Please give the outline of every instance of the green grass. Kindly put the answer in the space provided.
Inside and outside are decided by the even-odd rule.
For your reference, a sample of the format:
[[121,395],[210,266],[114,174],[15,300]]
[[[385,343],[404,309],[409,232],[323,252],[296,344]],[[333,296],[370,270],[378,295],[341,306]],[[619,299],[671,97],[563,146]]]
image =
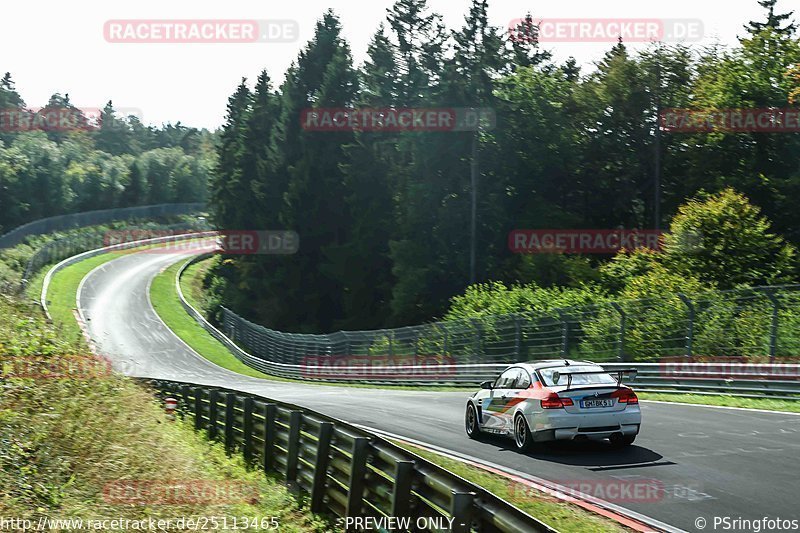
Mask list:
[[210,361],[219,366],[247,376],[265,378],[269,377],[247,366],[237,359],[225,346],[220,343],[196,322],[184,309],[180,302],[175,285],[176,276],[184,263],[176,263],[155,277],[151,286],[150,295],[153,306],[160,317],[171,330],[194,350]]
[[[315,382],[302,380],[296,380],[263,374],[243,364],[222,344],[213,337],[204,329],[185,311],[180,303],[175,284],[175,279],[181,268],[181,264],[176,264],[160,273],[153,281],[150,294],[153,305],[159,315],[169,328],[200,355],[222,367],[246,375],[275,381],[299,383],[307,385],[328,385],[380,389],[405,390],[466,391],[468,387],[450,387],[442,386],[420,387],[402,385],[388,385],[384,386],[362,383]],[[195,263],[187,269],[180,281],[182,292],[192,306],[200,311],[202,295],[202,276],[209,267],[208,262],[214,258]]]
[[[51,279],[47,294],[48,310],[55,325],[60,328],[69,339],[82,338],[82,334],[74,316],[76,305],[77,290],[81,282],[91,271],[100,266],[123,256],[131,254],[135,250],[127,250],[123,251],[107,253],[86,259],[65,268],[56,273]],[[44,278],[52,266],[49,266],[37,273],[26,292],[28,296],[38,301],[40,297]],[[144,246],[134,249],[138,252],[163,245],[157,244]],[[192,239],[186,242],[195,241]]]
[[25,290],[26,296],[32,300],[37,302],[40,300],[44,279],[47,273],[55,264],[48,264],[38,271],[28,283]]
[[[331,532],[332,524],[314,515],[279,481],[245,465],[240,457],[228,458],[220,444],[210,444],[191,424],[180,421],[170,423],[152,393],[127,378],[97,370],[89,376],[52,375],[63,367],[52,363],[67,360],[101,370],[108,369],[89,356],[85,342],[70,339],[54,324],[48,324],[35,305],[15,297],[0,295],[0,430],[0,495],[0,516],[28,519],[36,523],[39,517],[96,519],[113,518],[136,520],[184,517],[277,517],[282,532]],[[138,486],[156,488],[152,493],[143,492],[147,501],[132,503],[112,499],[108,495],[125,494],[120,482],[144,483]],[[63,294],[93,262],[67,272],[56,290],[60,321]],[[246,489],[246,497],[235,497],[227,501],[215,499],[215,494],[225,495],[225,487]],[[208,489],[201,494],[190,488],[159,491],[157,487],[177,487],[186,483]],[[158,494],[182,498],[183,502],[162,501]]]
[[571,504],[563,502],[520,483],[508,479],[504,477],[444,456],[404,442],[395,441],[395,443],[459,476],[484,488],[504,500],[560,531],[565,532],[599,532],[630,531],[614,521]]
[[721,395],[702,395],[686,393],[673,394],[637,392],[637,395],[643,400],[686,403],[690,404],[732,407],[800,413],[800,401],[754,398],[744,398]]
[[[680,394],[660,394],[643,392],[639,394],[642,399],[646,400],[748,408],[792,412],[800,412],[800,402],[779,400],[738,398],[728,396]],[[209,258],[189,266],[185,271],[180,281],[182,292],[189,303],[198,310],[202,309],[204,297],[202,279],[218,258]],[[169,320],[174,320],[177,325],[187,321],[193,324],[197,324],[185,313],[177,300],[177,293],[174,289],[174,277],[180,268],[176,266],[161,274],[157,279],[159,283],[159,292],[170,292],[175,299],[174,308],[179,309],[182,314],[172,312]],[[208,352],[218,354],[220,348],[233,360],[246,368],[228,350],[198,325],[193,331],[197,336],[206,337],[202,345],[219,346]],[[411,390],[468,391],[471,387],[420,387],[386,386],[396,390]],[[327,385],[339,386],[379,388],[373,385],[363,384],[347,385],[333,382]],[[271,380],[294,381],[261,374]],[[164,294],[156,295],[151,292],[151,297],[154,302]],[[181,336],[187,343],[192,344],[188,339]],[[221,361],[225,362],[225,357],[219,355]],[[204,352],[196,349],[200,354],[205,356]],[[211,356],[207,356],[210,360],[214,360]],[[234,368],[220,364],[226,368]],[[171,278],[162,280],[159,278]]]
[[[83,278],[96,268],[121,256],[119,253],[110,253],[97,256],[78,262],[63,269],[54,275],[48,288],[47,298],[48,302],[48,309],[54,323],[68,339],[82,338],[82,334],[74,316],[74,311],[76,307],[76,297],[78,288]],[[41,279],[38,283],[41,293]]]
[[221,259],[217,256],[193,263],[184,272],[180,280],[181,289],[188,303],[201,312],[205,308],[206,294],[204,290],[202,281],[211,268]]

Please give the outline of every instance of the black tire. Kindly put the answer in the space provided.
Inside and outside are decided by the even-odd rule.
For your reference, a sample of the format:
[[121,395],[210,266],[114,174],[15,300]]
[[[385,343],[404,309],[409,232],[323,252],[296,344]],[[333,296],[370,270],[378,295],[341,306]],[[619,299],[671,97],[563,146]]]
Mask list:
[[623,435],[618,433],[611,436],[610,441],[613,446],[618,447],[624,447],[633,444],[636,439],[637,435]]
[[534,440],[524,416],[520,414],[517,414],[514,420],[514,438],[517,449],[522,452],[530,451],[534,445]]
[[481,430],[478,421],[476,409],[471,402],[467,407],[465,415],[465,425],[467,436],[471,439],[478,439],[481,435]]

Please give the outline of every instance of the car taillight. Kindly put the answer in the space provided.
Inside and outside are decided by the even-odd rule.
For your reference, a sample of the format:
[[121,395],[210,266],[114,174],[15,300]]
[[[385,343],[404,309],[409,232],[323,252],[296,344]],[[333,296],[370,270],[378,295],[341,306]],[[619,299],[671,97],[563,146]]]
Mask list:
[[638,396],[632,390],[628,389],[623,389],[612,395],[617,397],[619,403],[623,404],[632,405],[638,405],[639,401]]
[[546,398],[541,400],[541,405],[543,409],[559,409],[565,407],[574,405],[573,400],[569,398],[560,398],[556,393],[552,393]]

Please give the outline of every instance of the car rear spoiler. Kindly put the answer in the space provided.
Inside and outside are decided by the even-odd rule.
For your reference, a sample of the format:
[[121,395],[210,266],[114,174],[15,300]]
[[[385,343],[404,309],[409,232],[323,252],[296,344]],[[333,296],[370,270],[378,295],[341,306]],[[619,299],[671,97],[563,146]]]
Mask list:
[[552,377],[554,384],[558,384],[562,376],[567,376],[567,390],[570,390],[572,383],[572,377],[578,375],[593,375],[606,374],[617,375],[617,384],[618,388],[622,388],[622,383],[623,377],[627,375],[634,379],[638,374],[638,369],[623,369],[621,370],[604,370],[590,371],[568,372],[554,372]]

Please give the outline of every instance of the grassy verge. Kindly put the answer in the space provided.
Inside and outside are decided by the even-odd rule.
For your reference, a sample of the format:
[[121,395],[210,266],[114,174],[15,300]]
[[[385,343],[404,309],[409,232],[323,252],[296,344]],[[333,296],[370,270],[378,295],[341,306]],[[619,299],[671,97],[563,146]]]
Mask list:
[[32,300],[37,302],[40,300],[44,279],[47,273],[55,264],[50,264],[45,266],[35,274],[33,278],[28,283],[25,290],[25,295]]
[[[83,278],[94,269],[121,256],[121,254],[108,253],[97,256],[78,262],[63,269],[54,275],[48,288],[48,309],[55,325],[59,327],[68,340],[72,340],[83,337],[73,314],[76,306],[76,297],[78,288]],[[41,293],[41,281],[38,281],[39,287]]]
[[177,274],[184,263],[180,262],[170,267],[156,277],[151,286],[150,296],[153,306],[160,317],[171,330],[194,350],[210,361],[222,367],[247,376],[265,378],[269,377],[245,365],[230,353],[228,349],[214,338],[193,319],[184,309],[180,302],[175,283]]
[[[103,246],[108,232],[117,232],[128,229],[152,231],[156,237],[166,231],[185,230],[205,230],[208,226],[204,219],[200,219],[195,215],[181,215],[161,217],[146,220],[138,219],[117,221],[106,224],[76,228],[40,235],[29,236],[20,244],[0,251],[0,286],[7,282],[15,285],[19,284],[28,262],[41,248],[59,241],[60,245],[56,257],[50,256],[54,264],[69,254],[73,255],[85,250]],[[37,293],[34,299],[39,299]]]
[[[245,466],[241,460],[228,458],[219,445],[212,445],[183,422],[169,423],[149,392],[128,379],[108,373],[107,368],[88,355],[88,347],[66,337],[55,325],[48,324],[33,305],[7,296],[0,296],[0,443],[0,516],[32,520],[34,524],[42,517],[53,519],[85,519],[118,518],[133,520],[212,517],[275,517],[282,532],[332,531],[331,524],[311,514],[281,483]],[[68,272],[67,280],[80,279],[78,271]]]
[[219,261],[221,257],[217,256],[194,263],[187,268],[179,281],[185,298],[194,308],[202,312],[205,307],[206,297],[206,293],[203,286],[203,280],[207,274]]
[[[302,383],[306,385],[334,385],[351,387],[402,390],[426,390],[466,392],[469,387],[424,387],[397,385],[380,386],[371,384],[357,383],[314,382],[288,379],[261,373],[243,364],[223,345],[202,328],[181,306],[175,285],[175,279],[182,264],[176,264],[160,273],[153,281],[150,294],[153,305],[159,315],[169,328],[200,355],[220,366],[247,375],[277,381]],[[209,259],[190,266],[185,272],[180,282],[182,292],[192,306],[199,310],[201,306],[202,296],[202,275],[210,267],[208,263],[215,259]]]
[[689,404],[719,406],[779,411],[800,413],[800,401],[754,398],[743,398],[720,395],[673,394],[637,392],[638,396],[644,400],[685,403]]
[[616,522],[568,503],[563,502],[520,483],[515,482],[506,478],[466,464],[460,461],[402,442],[395,443],[469,481],[473,482],[558,530],[564,532],[611,532],[631,531]]
[[[156,300],[162,302],[164,308],[171,307],[169,312],[159,313],[173,331],[187,331],[186,336],[178,334],[191,346],[202,355],[222,366],[234,370],[241,367],[249,369],[235,358],[229,351],[200,327],[184,312],[177,299],[177,293],[174,288],[174,278],[179,267],[177,266],[162,273],[154,282],[151,296],[155,305]],[[670,394],[640,392],[640,397],[645,400],[746,408],[792,412],[800,412],[800,401],[742,398],[720,395]],[[211,258],[192,265],[186,269],[180,281],[183,294],[192,306],[199,310],[203,307],[204,295],[202,280],[205,274],[218,258]],[[467,391],[470,387],[405,387],[399,386],[391,388],[396,389]],[[370,385],[346,385],[370,387]],[[269,379],[282,379],[269,376]],[[342,383],[329,383],[334,386]]]

